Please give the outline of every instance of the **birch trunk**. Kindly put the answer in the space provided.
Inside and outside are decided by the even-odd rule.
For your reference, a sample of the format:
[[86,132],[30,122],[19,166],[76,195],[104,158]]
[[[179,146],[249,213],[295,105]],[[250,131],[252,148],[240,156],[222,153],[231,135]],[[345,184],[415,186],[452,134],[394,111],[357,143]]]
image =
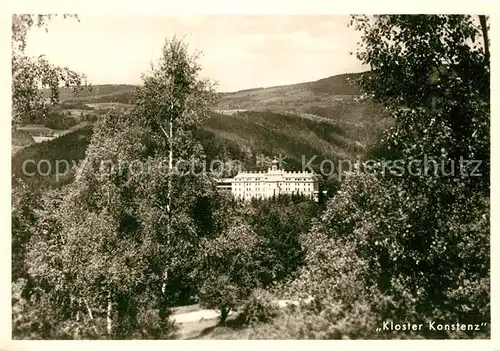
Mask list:
[[172,115],[174,106],[172,102],[171,107],[171,113],[169,121],[169,135],[168,140],[169,138],[169,175],[168,179],[167,200],[167,204],[168,228],[167,244],[168,244],[170,237],[171,210],[171,191],[172,179],[171,179],[173,168],[173,117]]
[[112,322],[111,315],[112,309],[111,292],[108,292],[108,296],[107,315],[107,333],[111,338],[112,330]]
[[93,320],[93,316],[92,311],[89,305],[88,304],[87,300],[84,298],[83,300],[85,305],[87,309],[87,310],[90,320]]
[[169,125],[169,175],[168,179],[167,200],[167,204],[168,228],[168,232],[167,241],[169,241],[170,237],[170,233],[171,211],[171,188],[172,182],[171,178],[173,169],[173,123],[172,118],[170,118]]
[[[167,240],[166,245],[168,246],[170,241],[171,223],[171,216],[172,212],[171,205],[171,199],[172,195],[171,191],[172,185],[172,178],[171,180],[173,169],[173,115],[173,102],[171,105],[170,118],[168,124],[168,136],[162,126],[161,128],[163,132],[168,139],[169,149],[169,165],[168,170],[167,193]],[[163,276],[162,293],[165,293],[168,275],[167,269],[166,269]]]
[[[83,301],[87,310],[88,315],[90,320],[93,321],[93,317],[92,310],[89,305],[86,299],[84,298],[83,297]],[[94,323],[93,328],[95,332],[97,336],[98,335],[98,331],[96,326]]]

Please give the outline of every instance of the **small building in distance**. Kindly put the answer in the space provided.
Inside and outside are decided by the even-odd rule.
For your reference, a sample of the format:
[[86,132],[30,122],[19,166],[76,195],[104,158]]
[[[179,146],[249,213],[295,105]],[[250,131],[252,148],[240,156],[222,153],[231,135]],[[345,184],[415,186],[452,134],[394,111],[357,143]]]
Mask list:
[[237,199],[249,200],[253,198],[259,198],[263,199],[281,195],[291,195],[293,194],[305,196],[317,201],[319,194],[319,182],[320,178],[315,174],[307,172],[287,171],[278,168],[278,160],[273,160],[271,168],[266,172],[241,172],[233,178],[227,178],[219,181],[218,188],[229,190],[229,184],[231,184],[230,188],[233,196]]

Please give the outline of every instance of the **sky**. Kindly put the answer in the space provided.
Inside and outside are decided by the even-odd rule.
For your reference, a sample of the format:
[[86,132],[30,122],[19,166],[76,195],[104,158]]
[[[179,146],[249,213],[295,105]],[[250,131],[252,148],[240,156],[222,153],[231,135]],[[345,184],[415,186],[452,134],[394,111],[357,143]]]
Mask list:
[[33,27],[27,38],[27,54],[34,56],[45,55],[51,62],[85,74],[91,84],[141,84],[141,74],[147,72],[151,62],[158,62],[165,38],[184,37],[192,51],[201,50],[203,54],[199,61],[203,67],[202,75],[217,82],[219,91],[233,91],[244,89],[289,84],[315,80],[342,73],[359,72],[367,69],[349,52],[355,52],[361,34],[347,25],[351,18],[347,15],[180,15],[172,16],[148,14],[142,15],[79,15],[80,22],[73,19],[56,19],[51,21],[47,31]]

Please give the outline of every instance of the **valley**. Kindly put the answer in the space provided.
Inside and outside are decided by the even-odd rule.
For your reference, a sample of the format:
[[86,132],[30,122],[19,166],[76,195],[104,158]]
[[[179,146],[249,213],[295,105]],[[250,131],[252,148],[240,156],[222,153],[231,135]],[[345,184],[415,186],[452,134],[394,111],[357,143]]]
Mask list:
[[[316,156],[316,164],[327,158],[334,160],[354,160],[363,157],[369,147],[374,144],[382,132],[392,124],[391,119],[384,114],[381,108],[360,99],[360,93],[355,81],[361,74],[343,74],[315,81],[284,86],[243,90],[235,92],[219,93],[219,101],[199,132],[199,137],[209,160],[223,155],[227,158],[240,160],[248,170],[257,168],[256,159],[262,155],[267,156],[282,155],[286,157],[285,168],[289,170],[300,170],[303,157],[310,158]],[[42,125],[22,125],[13,136],[13,176],[23,177],[22,164],[26,158],[36,159],[47,158],[51,163],[58,159],[69,159],[70,154],[83,158],[97,116],[112,108],[125,110],[129,108],[135,87],[130,85],[102,85],[77,91],[67,88],[60,89],[62,115],[74,116],[77,124],[65,130],[55,130]],[[50,140],[50,138],[66,135],[63,139]],[[34,141],[26,141],[30,136]]]

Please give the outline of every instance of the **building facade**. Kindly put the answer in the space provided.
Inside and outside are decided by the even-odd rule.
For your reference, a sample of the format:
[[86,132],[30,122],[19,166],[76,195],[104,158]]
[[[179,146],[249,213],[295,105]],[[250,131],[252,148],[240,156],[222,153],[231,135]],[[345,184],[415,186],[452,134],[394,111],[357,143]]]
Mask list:
[[319,177],[314,174],[306,172],[286,171],[278,168],[278,161],[274,160],[270,169],[266,172],[241,172],[233,178],[223,180],[219,182],[219,188],[230,190],[234,197],[238,199],[249,200],[253,198],[272,198],[273,196],[298,194],[305,196],[317,201],[319,193]]

